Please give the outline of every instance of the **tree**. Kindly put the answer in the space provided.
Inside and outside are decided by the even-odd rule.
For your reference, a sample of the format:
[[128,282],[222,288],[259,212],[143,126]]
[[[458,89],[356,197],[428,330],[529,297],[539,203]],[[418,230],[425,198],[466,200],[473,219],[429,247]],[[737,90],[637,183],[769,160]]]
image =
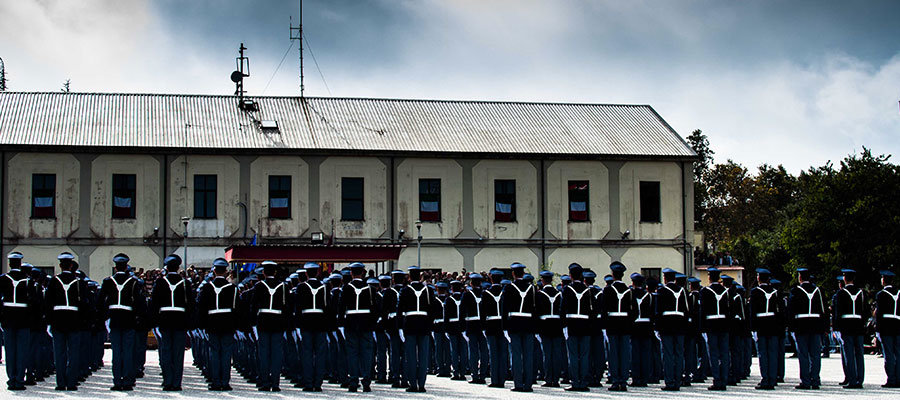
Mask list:
[[70,91],[70,79],[66,79],[61,89],[61,91],[65,93],[69,93]]
[[710,167],[713,161],[714,152],[711,148],[707,136],[699,129],[693,131],[687,139],[689,144],[698,155],[698,159],[694,164],[693,168],[694,184],[694,210],[695,219],[698,223],[698,229],[704,229],[705,227],[703,223],[706,219],[706,213],[709,200],[708,191],[708,178]]

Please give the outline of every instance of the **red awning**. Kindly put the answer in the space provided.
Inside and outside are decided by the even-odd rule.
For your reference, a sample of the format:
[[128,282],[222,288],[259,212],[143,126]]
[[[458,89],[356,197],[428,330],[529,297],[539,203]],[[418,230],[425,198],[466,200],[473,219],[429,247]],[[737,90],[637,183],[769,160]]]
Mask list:
[[406,245],[394,244],[377,245],[373,244],[340,244],[328,245],[297,244],[293,245],[266,245],[252,246],[244,245],[227,247],[224,258],[230,262],[257,263],[267,260],[284,263],[320,262],[379,262],[398,259],[401,251]]

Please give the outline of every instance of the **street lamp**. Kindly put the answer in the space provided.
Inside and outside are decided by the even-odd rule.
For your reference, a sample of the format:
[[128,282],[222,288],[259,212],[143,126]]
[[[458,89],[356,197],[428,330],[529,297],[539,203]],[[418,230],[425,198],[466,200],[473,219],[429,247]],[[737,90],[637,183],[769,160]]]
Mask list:
[[417,237],[417,267],[418,265],[421,269],[421,245],[423,238],[421,233],[422,223],[420,220],[416,220],[415,224],[417,231],[418,236]]
[[191,217],[183,216],[181,220],[184,226],[184,256],[183,265],[186,270],[188,266],[188,245],[187,241],[188,235],[188,225]]

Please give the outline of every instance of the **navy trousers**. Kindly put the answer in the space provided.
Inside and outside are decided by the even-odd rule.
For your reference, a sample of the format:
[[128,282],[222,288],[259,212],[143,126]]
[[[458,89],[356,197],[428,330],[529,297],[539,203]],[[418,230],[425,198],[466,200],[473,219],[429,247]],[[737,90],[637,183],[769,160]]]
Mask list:
[[558,335],[541,335],[541,342],[543,357],[543,375],[545,383],[558,384],[560,380],[560,376],[563,369],[563,354],[565,346],[563,337]]
[[134,384],[134,353],[135,331],[132,329],[125,329],[111,328],[109,334],[112,353],[112,366],[113,382],[114,386],[130,386]]
[[450,341],[446,334],[441,332],[436,332],[434,335],[433,348],[434,346],[433,359],[429,359],[435,363],[435,374],[442,376],[449,376],[451,369],[450,370],[451,360]]
[[350,388],[357,388],[361,382],[364,387],[368,387],[371,383],[371,375],[374,358],[375,343],[373,331],[357,330],[348,330],[345,331],[345,339],[349,379],[348,384]]
[[490,359],[487,341],[483,331],[472,331],[467,333],[469,339],[468,343],[469,361],[469,369],[473,379],[477,381],[484,380],[489,373],[488,369],[489,357]]
[[716,333],[710,332],[704,334],[707,346],[710,364],[710,369],[713,380],[713,386],[721,387],[726,385],[728,377],[728,373],[730,364],[729,337],[729,333]]
[[845,374],[849,385],[863,385],[864,377],[863,336],[859,335],[842,335],[843,342],[842,347],[842,359],[846,367]]
[[587,388],[588,382],[590,375],[589,366],[590,342],[591,336],[570,336],[567,340],[569,367],[568,371],[569,375],[569,379],[573,388]]
[[757,340],[757,352],[759,360],[760,373],[762,378],[760,384],[768,386],[773,386],[777,384],[778,370],[778,364],[777,359],[779,354],[778,347],[781,344],[778,336],[774,336],[758,335]]
[[231,363],[234,346],[234,339],[232,334],[226,333],[217,333],[209,335],[208,345],[209,351],[207,370],[212,384],[219,387],[223,387],[229,385],[230,381]]
[[301,383],[304,388],[321,388],[323,383],[326,366],[326,361],[328,357],[328,351],[326,333],[317,331],[304,330],[300,332],[302,337],[301,346]]
[[399,383],[403,379],[404,373],[404,349],[403,342],[400,337],[398,332],[395,332],[390,335],[390,357],[389,362],[390,366],[389,375],[389,380],[393,383]]
[[794,334],[799,361],[800,375],[801,385],[810,386],[821,386],[820,376],[821,366],[821,349],[822,345],[821,334]]
[[777,381],[783,381],[785,374],[785,364],[786,352],[784,343],[785,341],[785,334],[783,333],[778,336],[778,343],[777,350],[778,348],[777,365]]
[[505,338],[502,334],[486,336],[490,357],[490,369],[491,385],[496,386],[501,386],[505,384],[507,376],[509,357],[509,346]]
[[261,387],[270,388],[278,388],[280,383],[280,378],[283,362],[284,333],[280,331],[258,331],[259,338],[257,347],[258,355],[258,367],[259,383]]
[[509,332],[510,342],[511,366],[513,377],[514,387],[520,389],[531,389],[534,379],[533,362],[534,364],[533,351],[534,334],[530,333]]
[[406,335],[404,344],[405,348],[406,364],[406,378],[409,382],[410,388],[414,388],[419,389],[424,387],[427,375],[427,371],[430,361],[430,345],[431,339],[430,335]]
[[56,375],[57,387],[66,388],[75,388],[81,373],[80,368],[81,363],[80,332],[65,332],[54,329],[52,330],[53,338],[54,359],[56,368]]
[[650,337],[632,337],[632,353],[631,376],[633,385],[643,385],[647,384],[652,370],[651,347],[652,342]]
[[698,369],[698,358],[696,336],[692,334],[687,334],[684,339],[685,343],[685,369],[683,382],[690,382],[697,375]]
[[731,334],[729,338],[730,364],[728,374],[728,383],[730,384],[741,380],[742,371],[743,369],[742,365],[743,361],[743,338],[737,334]]
[[590,336],[589,361],[590,369],[588,379],[588,384],[601,384],[601,382],[607,367],[607,348],[604,336],[600,334]]
[[611,383],[615,385],[626,385],[631,366],[631,339],[629,335],[621,334],[608,334],[609,346],[608,359]]
[[892,385],[900,384],[900,365],[898,365],[898,359],[900,359],[900,335],[883,335],[879,333],[878,336],[880,344],[881,343],[884,356],[885,366],[885,370],[887,377],[887,384]]
[[32,356],[29,352],[31,337],[31,330],[28,328],[4,328],[3,337],[6,350],[6,365],[8,380],[7,384],[11,387],[20,387],[24,386],[27,363]]
[[[176,388],[181,387],[183,375],[185,348],[186,336],[186,332],[182,330],[167,328],[159,328],[161,336],[159,343],[159,351],[160,365],[163,376],[163,386]],[[133,347],[129,347],[125,349],[133,354]],[[134,371],[133,365],[129,370]]]
[[144,371],[145,367],[147,347],[147,340],[149,331],[145,330],[137,330],[135,338],[135,353],[133,357],[136,373]]
[[468,345],[463,337],[461,333],[451,333],[449,336],[450,358],[452,370],[454,376],[464,376],[466,368],[468,367]]
[[665,386],[671,388],[680,388],[682,382],[684,369],[684,335],[661,335],[661,339],[663,360],[663,366]]
[[387,335],[383,329],[376,332],[375,342],[376,340],[375,363],[375,379],[379,381],[385,381],[387,378],[387,366],[388,354],[390,346]]

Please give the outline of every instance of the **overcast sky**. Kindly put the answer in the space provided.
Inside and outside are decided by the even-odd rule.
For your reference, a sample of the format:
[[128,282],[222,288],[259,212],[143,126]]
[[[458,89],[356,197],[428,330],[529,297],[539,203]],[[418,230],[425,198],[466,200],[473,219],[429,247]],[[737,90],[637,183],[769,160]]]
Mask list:
[[[369,97],[651,104],[684,138],[698,127],[709,135],[718,162],[730,158],[751,167],[764,163],[783,164],[793,172],[841,158],[866,146],[878,153],[900,154],[900,1],[671,1],[305,0],[304,31],[321,69],[321,75],[308,51],[305,65],[307,96]],[[298,45],[289,41],[289,16],[298,16],[298,0],[182,0],[154,1],[96,0],[0,0],[0,57],[5,61],[11,91],[57,91],[68,78],[73,91],[232,94],[235,86],[228,80],[240,41],[249,48],[252,75],[245,83],[251,95],[299,95]],[[282,67],[275,70],[290,46]]]

